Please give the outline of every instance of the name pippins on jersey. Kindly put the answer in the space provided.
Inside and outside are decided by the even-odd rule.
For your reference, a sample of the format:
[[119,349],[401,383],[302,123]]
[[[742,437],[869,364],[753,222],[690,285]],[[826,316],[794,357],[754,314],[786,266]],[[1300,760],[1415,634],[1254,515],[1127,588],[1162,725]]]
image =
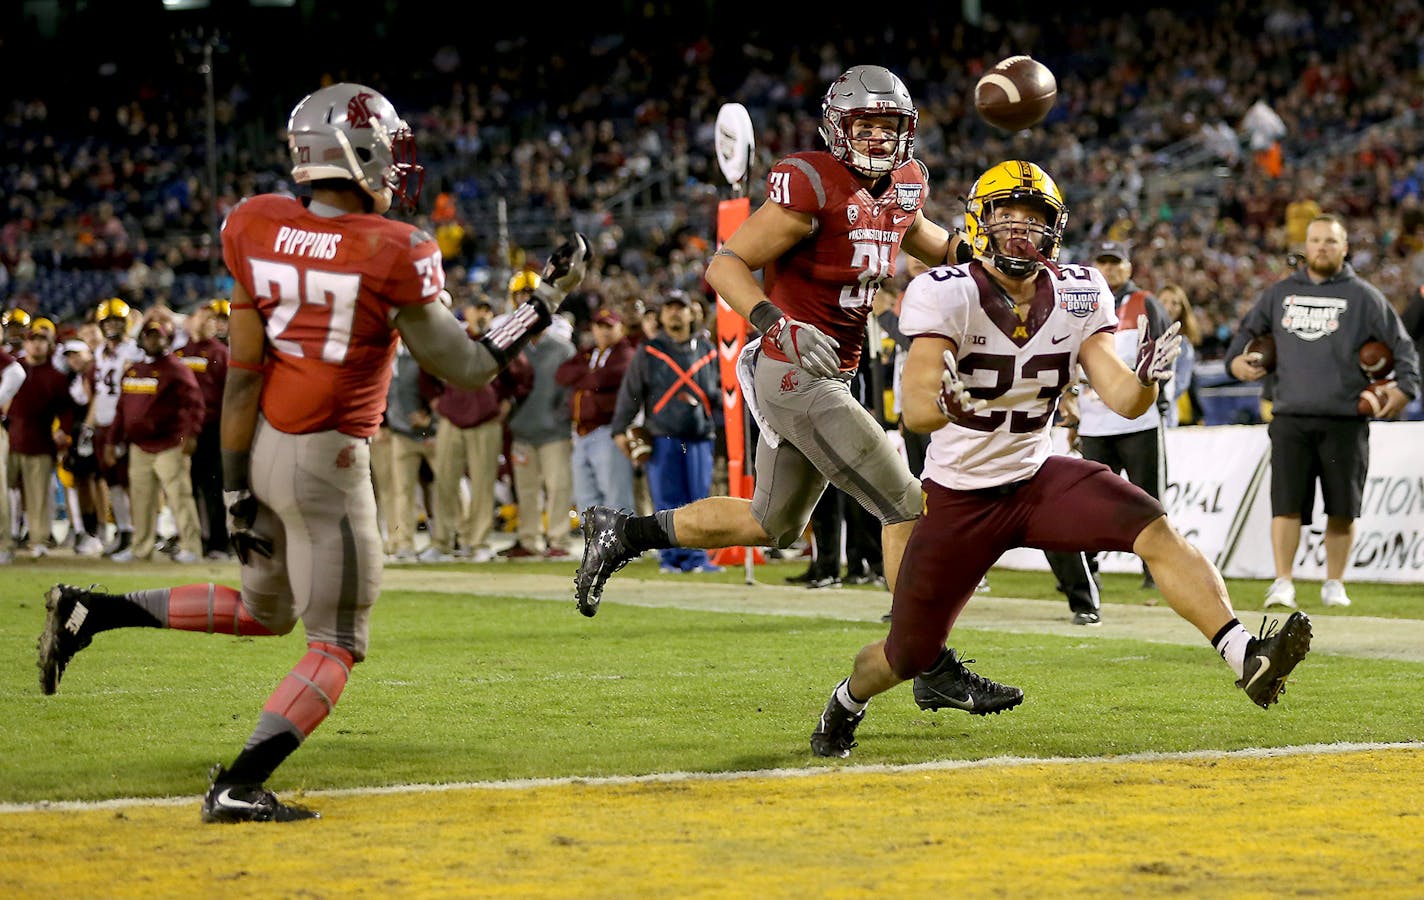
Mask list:
[[1289,295],[1282,300],[1281,327],[1305,341],[1316,341],[1333,333],[1339,329],[1341,312],[1349,305],[1344,298]]
[[152,377],[142,377],[132,376],[122,379],[122,392],[130,394],[156,394],[159,379]]
[[1058,306],[1069,314],[1079,318],[1085,318],[1093,313],[1098,307],[1101,295],[1097,290],[1076,290],[1059,288],[1058,293]]
[[280,226],[272,246],[274,251],[278,253],[316,259],[329,260],[335,258],[342,235],[337,233],[313,231],[285,226]]

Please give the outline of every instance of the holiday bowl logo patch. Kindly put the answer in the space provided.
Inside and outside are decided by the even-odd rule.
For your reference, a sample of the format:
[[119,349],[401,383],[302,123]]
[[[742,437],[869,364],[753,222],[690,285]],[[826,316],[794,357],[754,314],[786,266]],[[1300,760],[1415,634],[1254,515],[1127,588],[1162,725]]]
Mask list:
[[1066,312],[1073,316],[1080,318],[1085,318],[1094,312],[1098,307],[1100,296],[1099,292],[1095,290],[1059,290],[1058,295],[1058,305]]
[[903,210],[912,211],[918,209],[920,205],[924,185],[908,183],[895,183],[895,190],[897,203]]
[[1313,342],[1333,333],[1339,329],[1339,316],[1349,303],[1343,298],[1289,295],[1282,302],[1282,328],[1303,340]]

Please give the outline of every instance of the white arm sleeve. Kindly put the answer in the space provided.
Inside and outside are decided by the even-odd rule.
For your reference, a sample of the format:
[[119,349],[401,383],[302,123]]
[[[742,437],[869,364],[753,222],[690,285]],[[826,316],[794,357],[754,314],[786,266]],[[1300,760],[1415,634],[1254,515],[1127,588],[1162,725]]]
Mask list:
[[27,373],[22,364],[17,361],[12,363],[0,372],[0,405],[8,404],[13,398],[27,377]]

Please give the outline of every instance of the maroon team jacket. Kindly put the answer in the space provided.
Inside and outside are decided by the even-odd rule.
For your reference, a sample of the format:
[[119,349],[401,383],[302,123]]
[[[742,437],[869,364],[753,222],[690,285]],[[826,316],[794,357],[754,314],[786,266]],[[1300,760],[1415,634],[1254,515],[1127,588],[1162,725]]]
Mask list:
[[179,445],[186,436],[198,436],[204,419],[205,404],[197,379],[187,365],[170,353],[151,361],[140,361],[129,366],[122,379],[121,392],[112,434],[114,443],[131,443],[150,453],[157,453]]

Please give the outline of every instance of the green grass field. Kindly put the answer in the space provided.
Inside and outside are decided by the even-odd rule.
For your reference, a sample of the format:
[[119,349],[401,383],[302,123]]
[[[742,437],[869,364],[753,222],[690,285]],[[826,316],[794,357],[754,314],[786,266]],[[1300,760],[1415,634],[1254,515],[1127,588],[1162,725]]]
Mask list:
[[[357,667],[336,711],[272,781],[277,790],[676,772],[717,772],[844,764],[813,759],[806,742],[827,695],[862,645],[885,634],[880,622],[747,612],[698,611],[698,585],[741,583],[741,569],[701,576],[661,576],[654,564],[636,564],[614,578],[599,616],[583,619],[568,601],[502,595],[502,583],[522,575],[572,576],[573,564],[493,564],[420,569],[469,576],[468,593],[386,588],[374,614],[369,660]],[[1117,755],[1142,751],[1222,750],[1338,742],[1398,742],[1424,739],[1418,693],[1424,662],[1314,652],[1293,678],[1281,704],[1264,712],[1249,704],[1211,648],[1182,622],[1182,644],[1084,635],[957,629],[952,642],[977,660],[976,671],[1024,687],[1027,702],[1010,714],[976,719],[957,712],[923,713],[903,686],[873,703],[851,763],[908,763],[946,759]],[[98,582],[115,591],[214,578],[234,583],[235,567],[69,565],[53,560],[9,566],[0,614],[0,803],[200,794],[212,762],[229,762],[250,732],[265,697],[303,652],[301,636],[256,639],[132,629],[100,635],[71,665],[56,697],[39,694],[34,642],[43,621],[43,591],[55,581]],[[1349,615],[1424,620],[1419,588],[1356,584]],[[990,595],[1025,597],[1067,612],[1047,573],[994,570]],[[667,597],[688,606],[656,608],[618,603],[620,583],[667,581]],[[1157,596],[1138,588],[1139,577],[1105,576],[1105,600],[1139,606]],[[757,580],[778,585],[804,563],[780,562],[757,567]],[[1264,582],[1233,583],[1241,610],[1258,609]],[[888,608],[888,596],[865,590],[866,609]]]

